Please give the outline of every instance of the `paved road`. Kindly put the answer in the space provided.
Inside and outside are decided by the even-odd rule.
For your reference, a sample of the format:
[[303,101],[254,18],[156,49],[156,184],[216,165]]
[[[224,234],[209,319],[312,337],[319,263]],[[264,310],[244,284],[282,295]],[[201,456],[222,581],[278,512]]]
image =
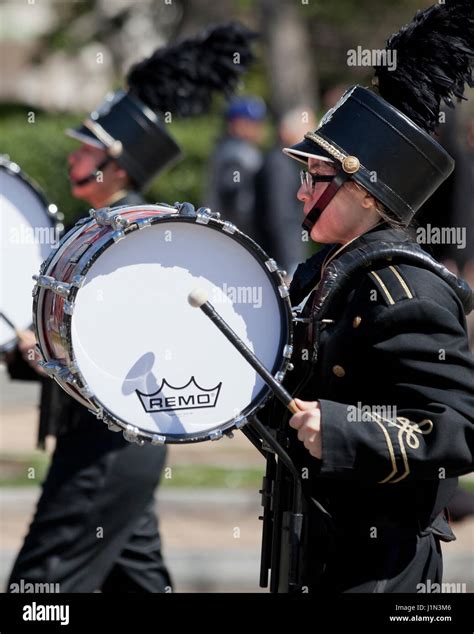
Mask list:
[[[258,516],[260,512],[259,495],[254,491],[166,489],[160,489],[158,507],[161,517],[161,528],[167,560],[175,580],[176,592],[254,592],[263,591],[258,587],[261,526]],[[1,489],[0,520],[0,531],[2,538],[0,552],[0,590],[4,589],[8,572],[27,525],[28,519],[33,511],[38,491],[36,487],[18,489],[12,488]],[[448,583],[465,583],[467,592],[474,592],[474,557],[473,550],[474,519],[457,524],[454,528],[459,540],[444,546],[445,572],[444,581]]]
[[[159,494],[159,505],[165,551],[178,591],[225,592],[258,592],[261,528],[258,516],[261,511],[259,495],[256,491],[225,489],[210,490],[206,489],[183,490],[163,487]],[[10,381],[0,363],[0,393],[2,404],[2,421],[0,427],[0,452],[10,454],[32,453],[35,446],[37,419],[38,384]],[[35,507],[39,488],[0,488],[0,591],[4,588],[8,572],[22,540]],[[236,434],[232,441],[226,438],[216,443],[202,443],[180,447],[171,447],[168,462],[172,467],[184,464],[201,464],[223,466],[242,466],[263,467],[263,460],[242,434]],[[468,591],[474,592],[474,519],[455,526],[458,541],[445,546],[445,582],[465,583]]]

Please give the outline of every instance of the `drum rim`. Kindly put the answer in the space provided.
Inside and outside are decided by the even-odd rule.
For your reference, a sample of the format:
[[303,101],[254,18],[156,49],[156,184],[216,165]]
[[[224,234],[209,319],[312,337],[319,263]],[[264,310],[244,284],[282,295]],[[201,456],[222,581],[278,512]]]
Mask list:
[[[55,228],[61,223],[56,214],[51,212],[49,209],[52,204],[47,198],[42,189],[37,182],[23,171],[23,169],[6,155],[0,154],[0,169],[6,172],[10,175],[20,179],[38,199],[43,207],[44,214],[50,222],[52,227]],[[15,336],[3,344],[0,344],[0,358],[15,349],[19,338]],[[34,328],[34,317],[29,325],[29,329]],[[54,252],[54,248],[50,251]]]
[[[74,270],[74,276],[82,280],[76,285],[72,285],[68,300],[72,310],[63,313],[64,334],[60,338],[74,369],[74,385],[91,406],[95,416],[116,431],[122,430],[127,439],[143,444],[148,441],[154,444],[188,444],[216,440],[235,429],[239,429],[247,422],[247,418],[253,415],[263,407],[272,396],[271,390],[264,384],[251,403],[236,416],[220,424],[195,433],[179,434],[165,434],[146,431],[117,417],[108,410],[95,393],[90,390],[76,362],[72,342],[71,329],[74,303],[87,274],[101,254],[117,242],[116,232],[109,231],[81,256]],[[292,349],[293,339],[293,325],[291,303],[288,295],[282,296],[278,288],[286,288],[281,272],[272,258],[250,237],[229,223],[207,215],[205,226],[224,233],[238,242],[252,254],[262,267],[274,290],[276,297],[280,299],[278,303],[281,327],[278,351],[281,358],[271,370],[274,376],[278,374],[283,379],[290,364],[290,355],[285,355],[285,348]],[[182,222],[195,225],[199,223],[197,218],[182,216],[174,212],[148,216],[150,226],[165,222]],[[112,208],[119,215],[127,211],[152,210],[163,209],[160,204]],[[83,227],[76,225],[62,240],[56,251],[59,253],[66,244],[66,238],[69,245],[77,230]],[[142,229],[137,223],[132,221],[123,231],[123,237]],[[40,297],[44,288],[35,297],[36,305],[34,311],[35,319]],[[53,265],[51,257],[48,266],[44,268],[45,275]],[[275,266],[274,271],[267,265],[272,261]],[[43,349],[40,344],[40,349],[43,355]],[[87,222],[82,221],[85,227]],[[228,230],[230,224],[232,231]]]

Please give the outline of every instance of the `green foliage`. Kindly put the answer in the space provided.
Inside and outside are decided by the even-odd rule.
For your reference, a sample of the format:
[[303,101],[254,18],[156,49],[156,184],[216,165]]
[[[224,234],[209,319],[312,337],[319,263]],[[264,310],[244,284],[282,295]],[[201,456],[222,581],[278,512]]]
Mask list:
[[9,107],[2,109],[2,116],[0,122],[1,153],[6,154],[24,170],[27,175],[34,179],[43,190],[49,202],[55,203],[68,219],[87,212],[87,205],[83,202],[76,200],[70,195],[67,171],[67,156],[78,144],[64,135],[64,129],[77,125],[77,118],[69,115],[53,115],[35,111],[35,122],[28,122],[29,113],[34,110],[22,107],[13,110]]
[[195,119],[177,121],[170,125],[170,131],[182,148],[184,156],[182,160],[156,178],[146,196],[150,201],[172,203],[176,201],[188,201],[199,207],[202,203],[206,185],[208,164],[214,146],[222,131],[222,125],[221,118],[217,115],[212,115]]
[[[35,111],[35,120],[29,124],[28,117],[32,109],[17,106],[5,105],[0,112],[1,116],[0,123],[1,152],[20,165],[27,175],[34,179],[44,191],[49,201],[56,204],[68,220],[88,212],[87,202],[76,200],[71,196],[67,172],[67,155],[79,145],[76,141],[65,136],[64,130],[69,127],[76,127],[80,121],[80,116],[49,114]],[[171,169],[164,172],[153,182],[145,197],[151,202],[162,202],[189,201],[197,205],[201,205],[206,179],[207,163],[215,142],[223,129],[220,116],[216,114],[198,119],[174,122],[170,126],[170,130],[184,150],[185,158]]]

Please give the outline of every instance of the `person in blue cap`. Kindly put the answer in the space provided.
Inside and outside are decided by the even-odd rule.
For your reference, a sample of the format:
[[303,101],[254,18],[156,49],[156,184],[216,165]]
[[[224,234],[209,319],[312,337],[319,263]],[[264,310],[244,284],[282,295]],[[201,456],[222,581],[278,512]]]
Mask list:
[[258,238],[257,231],[255,201],[256,177],[262,165],[263,157],[258,145],[262,141],[264,134],[264,122],[266,115],[266,106],[260,98],[251,96],[234,98],[225,112],[226,131],[224,136],[218,143],[211,159],[209,177],[208,193],[206,203],[212,209],[221,213],[222,219],[233,223],[242,231],[254,239]]

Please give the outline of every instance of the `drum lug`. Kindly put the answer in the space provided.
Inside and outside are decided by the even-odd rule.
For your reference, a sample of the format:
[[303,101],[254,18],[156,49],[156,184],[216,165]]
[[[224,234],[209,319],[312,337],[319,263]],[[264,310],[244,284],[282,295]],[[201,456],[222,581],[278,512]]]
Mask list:
[[47,362],[43,361],[39,361],[38,365],[39,364],[48,375],[49,377],[64,381],[68,383],[73,384],[77,382],[74,376],[71,372],[69,367],[61,363],[56,360],[52,360]]
[[139,437],[139,429],[136,427],[131,425],[127,425],[125,430],[123,431],[123,435],[125,439],[129,442],[135,443],[141,446],[144,444],[144,440]]
[[223,436],[223,434],[222,430],[216,430],[209,433],[209,439],[212,441],[220,440]]
[[280,371],[275,374],[275,380],[279,382],[280,383],[283,381],[285,374],[284,372]]
[[196,223],[206,225],[210,222],[209,221],[211,218],[210,214],[206,213],[208,209],[200,208],[197,213],[196,218]]
[[164,445],[166,440],[166,437],[162,435],[157,434],[153,434],[151,438],[151,444],[154,445]]
[[151,222],[152,218],[150,217],[143,217],[145,218],[140,218],[135,221],[136,227],[137,225],[138,230],[141,230],[147,227],[151,226]]
[[101,226],[111,226],[115,232],[122,232],[130,223],[130,221],[119,213],[116,209],[110,208],[102,208],[97,210],[93,209],[89,211],[90,216]]
[[50,276],[42,275],[34,275],[33,278],[36,282],[36,286],[50,290],[64,299],[68,299],[72,284],[68,284],[64,282],[59,281],[54,278]]
[[248,419],[244,416],[239,416],[234,419],[234,426],[236,429],[240,429],[245,426],[248,422]]
[[216,219],[216,220],[220,219],[220,212],[212,212],[210,208],[206,207],[201,207],[197,210],[196,223],[208,225],[210,219]]
[[180,216],[183,217],[196,218],[196,212],[195,208],[191,203],[187,202],[182,202],[184,203],[175,203],[175,207],[178,211]]
[[234,224],[228,221],[225,221],[222,228],[224,231],[232,235],[233,234],[234,234],[237,228],[236,227]]
[[271,258],[265,262],[265,264],[267,268],[270,272],[274,272],[278,270],[278,266],[275,260]]
[[107,426],[109,430],[115,433],[122,431],[122,427],[121,427],[115,423],[106,416],[104,416],[103,412],[103,408],[101,407],[100,409],[102,414],[103,420],[103,421]]
[[287,286],[283,284],[278,287],[279,292],[281,297],[284,298],[288,297],[289,295],[289,290]]
[[283,356],[288,359],[291,358],[291,357],[293,353],[293,346],[289,344],[286,344],[284,347],[283,352]]
[[112,210],[110,207],[105,207],[103,208],[95,209],[93,208],[89,209],[89,216],[94,219],[97,223],[101,225],[105,225],[109,224],[108,219]]

